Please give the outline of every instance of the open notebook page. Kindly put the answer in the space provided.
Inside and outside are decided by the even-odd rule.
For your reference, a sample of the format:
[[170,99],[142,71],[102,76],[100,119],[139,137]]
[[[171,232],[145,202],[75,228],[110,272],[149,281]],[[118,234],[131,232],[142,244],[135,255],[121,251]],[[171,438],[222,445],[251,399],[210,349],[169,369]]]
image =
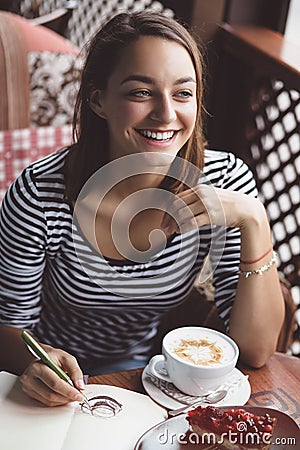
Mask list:
[[88,397],[99,395],[107,395],[114,398],[123,405],[122,410],[116,416],[109,418],[95,417],[82,412],[77,402],[61,407],[46,407],[26,396],[22,391],[18,377],[4,372],[0,372],[0,449],[13,450],[19,449],[26,450],[69,450],[132,450],[136,441],[145,431],[166,418],[166,411],[153,402],[150,398],[142,394],[111,386],[95,385],[88,385],[85,391]]

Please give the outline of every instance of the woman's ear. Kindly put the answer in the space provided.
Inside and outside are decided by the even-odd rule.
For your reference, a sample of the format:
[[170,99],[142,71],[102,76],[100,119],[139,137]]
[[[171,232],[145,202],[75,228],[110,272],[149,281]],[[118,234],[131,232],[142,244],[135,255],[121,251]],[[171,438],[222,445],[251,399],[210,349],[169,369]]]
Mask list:
[[101,89],[96,89],[91,92],[89,100],[89,104],[94,113],[95,113],[100,117],[105,119],[106,117],[106,115],[103,110],[102,99],[103,95],[103,91],[99,90]]

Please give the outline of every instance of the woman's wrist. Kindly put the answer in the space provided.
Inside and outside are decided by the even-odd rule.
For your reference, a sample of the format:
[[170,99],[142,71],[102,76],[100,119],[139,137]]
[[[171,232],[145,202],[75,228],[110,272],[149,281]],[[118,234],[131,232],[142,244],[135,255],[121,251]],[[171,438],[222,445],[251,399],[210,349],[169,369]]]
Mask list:
[[246,278],[250,276],[255,275],[261,275],[266,272],[270,270],[275,263],[276,265],[276,254],[273,250],[272,252],[272,256],[270,260],[266,263],[264,263],[258,267],[253,269],[253,268],[245,270],[244,269],[245,266],[251,266],[252,263],[244,264],[241,262],[240,268],[238,273]]
[[257,258],[252,260],[242,260],[241,258],[240,263],[243,265],[250,265],[255,264],[261,261],[267,256],[268,256],[271,251],[273,251],[273,244],[271,244],[267,251],[266,251],[261,255]]
[[241,263],[247,267],[254,265],[253,269],[263,264],[265,261],[270,259],[270,256],[273,249],[270,227],[265,209],[258,199],[251,213],[245,219],[240,229],[241,233],[241,252],[240,257]]

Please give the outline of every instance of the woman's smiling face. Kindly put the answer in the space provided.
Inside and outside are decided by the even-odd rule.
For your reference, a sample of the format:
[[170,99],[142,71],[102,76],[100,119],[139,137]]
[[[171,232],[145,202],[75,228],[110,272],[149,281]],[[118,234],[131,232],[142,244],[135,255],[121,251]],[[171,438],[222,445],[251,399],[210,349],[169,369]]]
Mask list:
[[134,153],[149,152],[166,153],[173,159],[190,137],[194,128],[197,112],[196,85],[196,75],[192,60],[184,47],[173,41],[151,36],[143,36],[125,48],[118,63],[109,79],[106,91],[100,91],[98,96],[92,96],[100,101],[92,100],[92,108],[96,113],[107,121],[109,131],[110,153],[112,159]]

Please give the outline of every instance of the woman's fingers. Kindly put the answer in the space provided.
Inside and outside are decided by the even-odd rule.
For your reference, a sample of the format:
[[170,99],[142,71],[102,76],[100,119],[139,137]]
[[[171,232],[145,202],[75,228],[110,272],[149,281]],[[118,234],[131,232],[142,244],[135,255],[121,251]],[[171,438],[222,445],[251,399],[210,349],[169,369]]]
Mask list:
[[[30,364],[20,377],[23,391],[31,397],[43,403],[48,406],[56,406],[65,404],[74,401],[82,401],[82,396],[78,390],[70,384],[60,378],[55,372],[42,362],[37,360]],[[54,361],[67,372],[75,385],[80,389],[84,388],[82,377],[82,373],[75,358],[67,353],[47,346],[44,346]],[[52,349],[50,353],[48,348]]]
[[80,389],[84,389],[85,387],[83,378],[83,374],[81,370],[75,357],[64,351],[59,349],[56,349],[52,347],[47,345],[43,345],[43,347],[56,364],[60,366],[68,375],[71,379],[75,386]]
[[[161,225],[163,229],[168,229],[169,232],[175,231],[182,232],[183,224],[190,224],[188,227],[192,229],[204,224],[204,219],[207,224],[207,211],[205,206],[197,191],[191,189],[179,194],[167,208]],[[199,217],[204,214],[204,217]]]
[[69,354],[65,352],[63,352],[60,358],[60,363],[62,368],[69,376],[72,380],[75,386],[80,389],[84,389],[85,387],[83,379],[83,374],[77,362],[76,358]]
[[254,213],[256,199],[250,199],[244,194],[239,192],[221,189],[208,185],[202,184],[192,189],[189,189],[178,194],[172,204],[168,205],[162,223],[162,227],[171,231],[176,231],[185,232],[199,226],[208,225],[212,225],[232,227],[241,227],[246,216]]
[[[54,389],[45,384],[44,380],[37,378],[31,377],[27,380],[22,376],[20,377],[22,384],[22,388],[25,393],[32,398],[39,401],[47,406],[58,406],[63,405],[76,400],[80,401],[81,397],[79,393],[75,391],[75,396],[72,391],[72,396],[61,394],[56,390],[56,385],[54,381],[52,385]],[[68,384],[62,380],[58,380],[63,383]]]

